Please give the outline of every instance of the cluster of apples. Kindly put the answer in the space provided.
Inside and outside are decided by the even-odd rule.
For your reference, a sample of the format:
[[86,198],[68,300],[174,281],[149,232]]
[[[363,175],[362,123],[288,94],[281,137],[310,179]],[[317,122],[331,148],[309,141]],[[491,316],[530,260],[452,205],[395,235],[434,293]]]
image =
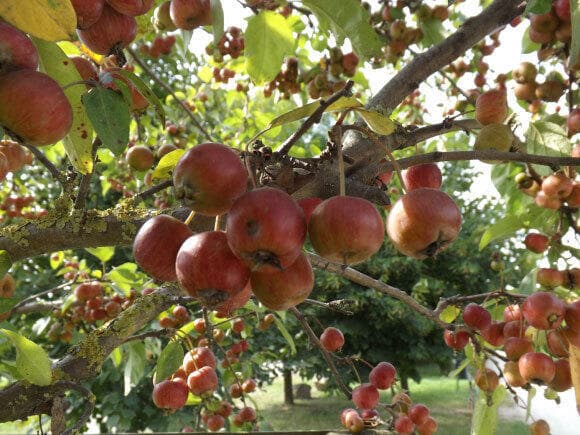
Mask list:
[[[520,190],[527,195],[533,197],[536,204],[540,207],[549,209],[558,210],[564,205],[574,209],[580,207],[580,183],[573,178],[574,174],[570,172],[570,177],[564,172],[560,171],[552,174],[542,179],[540,183],[530,176],[523,172],[516,175],[515,180]],[[572,157],[576,157],[580,156],[580,147],[576,146],[572,152]]]
[[224,56],[230,55],[232,59],[237,59],[243,51],[245,47],[245,42],[242,31],[239,27],[233,26],[229,26],[226,30],[218,42],[217,47],[220,56],[216,59],[215,50],[215,46],[211,42],[206,48],[206,53],[209,55],[214,55],[214,60],[221,62]]
[[[503,321],[493,321],[490,312],[480,305],[471,303],[464,307],[462,317],[465,326],[454,330],[449,329],[444,332],[445,343],[454,350],[460,350],[477,334],[492,346],[501,348],[505,352],[506,362],[502,371],[505,382],[512,387],[528,387],[531,382],[548,386],[552,391],[562,392],[572,387],[568,349],[570,345],[580,345],[580,300],[568,305],[551,292],[539,291],[527,297],[522,304],[507,305],[503,313]],[[476,373],[476,382],[479,388],[488,393],[493,392],[499,384],[500,374],[489,368],[481,366]],[[544,331],[548,353],[543,352],[537,339],[540,331]]]
[[[319,60],[319,64],[312,70],[303,75],[302,79],[306,84],[309,96],[314,99],[327,97],[343,88],[347,82],[343,76],[352,77],[355,75],[359,61],[358,56],[353,52],[343,53],[339,47],[334,47],[329,49],[329,57],[324,56]],[[283,95],[287,94],[284,87],[277,87],[281,90]]]
[[0,21],[0,87],[0,125],[11,134],[31,145],[40,146],[52,144],[63,138],[68,132],[72,125],[72,108],[60,85],[48,75],[37,71],[39,58],[36,47],[26,34],[7,23]]
[[[493,150],[505,152],[509,151],[514,140],[514,136],[509,126],[503,123],[508,116],[507,97],[506,89],[493,89],[478,95],[475,105],[475,118],[479,123],[483,125],[478,134],[474,146],[474,150]],[[486,163],[497,163],[497,161],[486,161]]]
[[155,9],[153,20],[156,29],[160,31],[162,30],[171,31],[178,29],[187,30],[192,30],[200,26],[211,25],[213,21],[211,13],[211,9],[210,0],[172,0],[164,2]]
[[512,77],[516,82],[514,89],[514,95],[519,99],[531,102],[537,99],[543,100],[549,102],[557,102],[565,91],[566,87],[561,77],[556,74],[548,75],[542,84],[536,82],[537,74],[537,69],[535,65],[529,62],[522,62],[512,72]]
[[144,54],[149,57],[156,58],[170,54],[176,41],[176,37],[173,35],[168,35],[166,36],[156,36],[152,43],[142,44],[139,48],[140,52]]
[[570,0],[554,0],[550,12],[543,14],[530,14],[529,18],[530,22],[529,32],[529,36],[532,41],[541,44],[550,44],[556,41],[566,43],[570,42],[572,32],[571,21]]

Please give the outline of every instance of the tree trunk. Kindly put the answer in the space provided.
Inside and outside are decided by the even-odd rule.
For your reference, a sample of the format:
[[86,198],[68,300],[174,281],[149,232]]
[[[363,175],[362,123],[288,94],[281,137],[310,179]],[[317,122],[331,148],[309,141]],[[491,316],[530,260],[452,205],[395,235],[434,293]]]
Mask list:
[[286,368],[283,370],[284,386],[284,405],[293,405],[294,403],[293,389],[292,380],[292,371]]

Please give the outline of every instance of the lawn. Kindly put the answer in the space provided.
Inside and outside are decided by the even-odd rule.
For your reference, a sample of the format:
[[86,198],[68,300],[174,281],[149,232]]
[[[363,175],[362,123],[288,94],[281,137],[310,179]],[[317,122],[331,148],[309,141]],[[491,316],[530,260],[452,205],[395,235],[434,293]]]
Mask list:
[[[342,409],[353,405],[342,396],[329,396],[312,388],[313,400],[296,400],[294,406],[288,407],[283,404],[283,387],[281,378],[270,386],[258,391],[253,396],[262,414],[273,430],[333,430],[342,429],[339,420],[339,415]],[[470,433],[471,408],[470,403],[470,391],[468,381],[451,379],[438,376],[424,377],[420,384],[410,382],[410,386],[414,403],[423,403],[431,409],[431,413],[438,422],[439,426],[438,433],[449,435],[466,435]],[[509,421],[501,420],[499,424],[500,429],[497,433],[503,435],[524,435],[529,433],[525,424],[518,421]],[[390,403],[391,393],[382,393],[381,401]],[[511,406],[509,397],[503,406]]]

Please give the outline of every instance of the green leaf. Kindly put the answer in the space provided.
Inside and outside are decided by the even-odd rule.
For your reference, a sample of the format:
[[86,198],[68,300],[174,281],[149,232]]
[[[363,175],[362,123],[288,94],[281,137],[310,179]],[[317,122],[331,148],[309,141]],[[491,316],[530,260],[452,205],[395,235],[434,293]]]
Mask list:
[[525,277],[522,280],[520,284],[518,289],[518,293],[525,294],[531,294],[535,291],[536,287],[536,279],[537,269],[535,268],[527,273]]
[[571,19],[572,37],[570,49],[570,56],[569,65],[580,65],[580,0],[570,0]]
[[139,341],[133,341],[125,344],[126,358],[127,360],[124,371],[124,395],[127,396],[131,391],[133,387],[137,385],[145,373],[145,369],[147,361],[145,347],[144,343]]
[[507,237],[515,233],[518,229],[523,228],[522,221],[518,216],[508,215],[492,225],[484,232],[480,240],[479,249],[483,250],[487,245],[493,241]]
[[4,334],[9,339],[10,339],[16,348],[16,367],[20,376],[33,384],[43,386],[50,385],[52,381],[51,361],[44,349],[30,340],[12,331],[4,329],[0,329],[0,333]]
[[98,258],[101,262],[105,263],[111,259],[114,255],[115,251],[115,247],[99,247],[95,248],[85,248],[86,251]]
[[522,36],[522,40],[521,44],[522,48],[522,54],[527,54],[532,53],[537,51],[541,48],[541,44],[535,42],[530,39],[529,34],[529,26],[524,32]]
[[281,15],[272,11],[263,11],[249,18],[246,32],[244,33],[246,64],[247,71],[253,81],[260,84],[272,80],[278,73],[285,56],[293,53],[294,45],[294,40],[292,31],[286,19]]
[[385,116],[375,111],[365,109],[357,108],[353,110],[355,110],[365,121],[371,130],[376,133],[380,135],[389,135],[395,130],[395,125],[392,120]]
[[429,18],[419,21],[419,27],[423,33],[423,37],[420,44],[424,47],[429,47],[437,44],[441,42],[445,39],[443,32],[444,31],[443,26],[441,21],[433,17],[429,17]]
[[453,305],[449,305],[439,314],[439,318],[444,322],[448,323],[452,323],[457,317],[461,312],[461,310],[457,307]]
[[92,89],[82,97],[82,101],[95,130],[102,141],[104,146],[110,149],[115,155],[119,155],[126,149],[129,139],[130,115],[129,106],[121,94],[110,89],[98,87]]
[[12,261],[10,256],[8,252],[5,250],[0,250],[0,280],[6,274],[12,265]]
[[6,361],[2,361],[4,362],[0,362],[0,373],[7,373],[12,377],[16,379],[20,379],[20,376],[18,371],[15,365]]
[[292,337],[284,325],[277,316],[274,317],[275,321],[275,324],[278,329],[290,347],[291,352],[291,356],[292,355],[296,354],[296,347],[294,341]]
[[184,353],[183,347],[179,341],[170,341],[160,354],[157,362],[156,371],[156,381],[160,382],[170,377],[180,366],[183,363]]
[[159,181],[171,178],[171,173],[179,160],[183,155],[186,151],[182,149],[176,149],[164,155],[160,160],[152,174],[152,181]]
[[537,14],[544,14],[549,12],[551,8],[552,4],[552,0],[530,0],[527,5],[525,9],[524,14],[530,14],[528,13]]
[[303,0],[304,6],[311,10],[321,22],[321,27],[329,27],[340,45],[344,37],[349,39],[355,52],[364,60],[369,59],[374,56],[379,56],[383,45],[379,37],[370,24],[370,18],[369,13],[357,0],[342,0],[338,2],[335,0]]
[[480,392],[475,408],[472,422],[471,435],[493,435],[496,433],[498,418],[498,409],[502,402],[506,394],[506,389],[503,385],[499,385],[495,390],[490,398],[490,404],[488,404],[488,397],[482,392]]
[[216,48],[221,38],[224,33],[224,17],[223,8],[220,0],[210,0],[211,13],[212,19],[212,27],[214,40],[214,44]]
[[[552,156],[569,156],[571,152],[572,148],[571,142],[568,138],[565,130],[557,124],[549,122],[539,121],[530,124],[528,129],[525,134],[526,142],[526,149],[529,154],[534,154]],[[541,165],[533,165],[535,170],[541,175],[548,175],[552,172],[549,167]]]
[[[73,110],[73,124],[63,142],[66,153],[74,168],[84,174],[92,173],[93,168],[92,149],[93,129],[82,102],[82,97],[86,92],[86,86],[82,84],[67,86],[64,90]],[[38,51],[43,70],[63,87],[75,82],[82,80],[78,70],[57,44],[36,39],[34,41]]]
[[120,367],[122,360],[122,356],[123,358],[121,347],[117,347],[111,352],[110,357],[115,367],[118,368]]
[[154,92],[147,86],[143,80],[131,72],[123,69],[118,70],[114,73],[123,77],[133,84],[134,86],[149,103],[153,106],[156,113],[159,118],[162,125],[165,125],[165,112],[162,104],[160,100]]
[[128,295],[131,288],[138,279],[136,273],[137,269],[137,265],[134,263],[125,263],[112,269],[107,275],[110,280],[121,289]]

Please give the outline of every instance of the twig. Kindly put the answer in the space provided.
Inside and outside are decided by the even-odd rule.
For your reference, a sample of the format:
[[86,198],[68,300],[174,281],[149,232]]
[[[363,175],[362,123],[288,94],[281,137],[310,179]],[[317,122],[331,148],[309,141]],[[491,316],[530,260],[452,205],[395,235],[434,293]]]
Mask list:
[[156,193],[161,191],[173,185],[173,180],[169,179],[151,187],[148,189],[134,196],[135,201],[136,200],[141,200],[153,195]]
[[343,382],[336,368],[336,367],[329,354],[324,348],[320,342],[318,338],[311,328],[304,316],[295,307],[288,309],[297,319],[300,323],[314,345],[319,349],[323,356],[337,384],[340,389],[345,395],[347,399],[351,400],[351,392],[347,386]]
[[127,50],[130,54],[134,60],[153,80],[170,94],[186,113],[199,130],[201,131],[208,141],[213,141],[210,135],[204,128],[184,102],[176,95],[172,88],[153,73],[147,66],[137,55],[133,49],[127,47]]
[[348,96],[351,92],[354,82],[349,80],[346,84],[345,87],[325,100],[320,100],[320,105],[303,123],[298,130],[291,135],[280,147],[277,152],[281,154],[287,154],[295,143],[315,124],[319,122],[323,114],[329,106],[344,96]]
[[322,307],[341,314],[349,316],[352,316],[354,313],[351,311],[340,308],[340,304],[344,301],[332,301],[327,303],[311,299],[307,299],[302,302],[312,305]]
[[62,284],[47,290],[37,293],[26,298],[22,300],[12,307],[11,311],[15,310],[26,304],[30,301],[46,295],[50,293],[55,293],[64,289],[71,286],[71,283],[66,283]]

